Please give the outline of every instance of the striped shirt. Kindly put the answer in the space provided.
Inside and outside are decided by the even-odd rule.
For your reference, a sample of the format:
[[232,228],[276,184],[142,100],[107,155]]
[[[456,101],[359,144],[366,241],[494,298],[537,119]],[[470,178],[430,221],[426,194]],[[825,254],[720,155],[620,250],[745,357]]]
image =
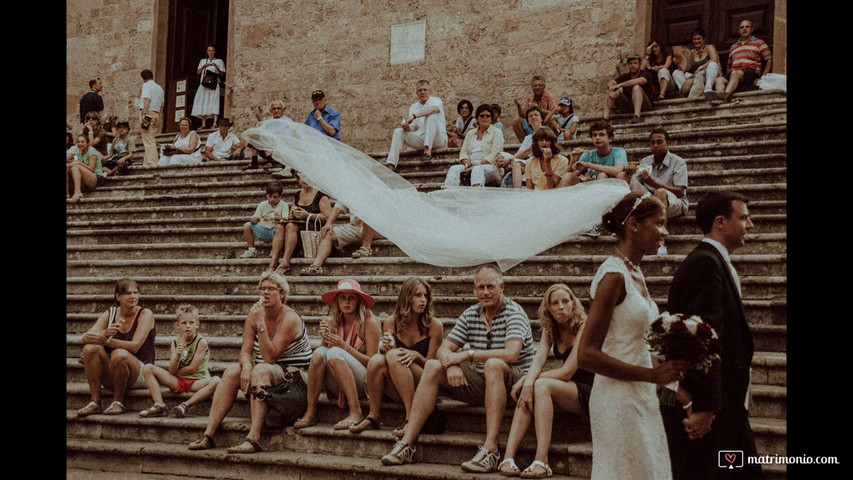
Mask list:
[[[481,305],[477,304],[466,309],[459,318],[446,339],[461,348],[467,342],[472,349],[479,350],[500,349],[504,348],[507,341],[514,340],[522,342],[522,348],[516,365],[526,373],[533,359],[535,351],[529,319],[521,306],[508,297],[503,296],[502,303],[492,321],[491,330],[488,330]],[[476,372],[483,374],[483,362],[476,362]]]
[[752,36],[749,41],[743,43],[739,40],[731,46],[728,59],[728,71],[747,69],[751,69],[760,74],[763,61],[771,60],[772,56],[771,52],[767,44],[762,40]]
[[[291,341],[288,347],[279,357],[276,363],[281,366],[286,372],[287,366],[292,366],[304,369],[308,368],[313,353],[303,319],[302,324],[302,334],[298,339]],[[264,363],[260,350],[258,337],[256,331],[253,347],[254,364]]]

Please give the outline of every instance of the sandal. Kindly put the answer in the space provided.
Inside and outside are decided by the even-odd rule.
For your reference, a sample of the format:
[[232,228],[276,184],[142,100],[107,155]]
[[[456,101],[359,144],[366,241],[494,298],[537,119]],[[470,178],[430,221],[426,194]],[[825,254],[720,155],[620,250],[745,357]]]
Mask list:
[[125,407],[122,402],[118,401],[113,401],[107,409],[103,411],[103,415],[117,415],[125,413]]
[[189,444],[188,449],[191,450],[205,450],[215,448],[215,444],[214,440],[210,435],[204,434],[202,438],[193,442]]
[[83,198],[83,194],[76,194],[66,200],[69,203],[76,203],[78,202]]
[[77,417],[83,417],[95,414],[100,414],[102,411],[100,405],[91,400],[86,406],[82,408],[77,411]]
[[275,272],[284,275],[288,274],[291,270],[291,266],[287,265],[288,266],[281,265],[276,268],[275,267]]
[[353,425],[349,428],[349,432],[358,434],[366,430],[374,430],[380,428],[379,424],[375,419],[370,416],[366,416],[360,423]]
[[306,267],[305,267],[300,270],[300,275],[320,275],[324,274],[323,266],[317,266],[311,265]]
[[173,416],[177,417],[178,418],[183,418],[186,414],[188,407],[187,403],[183,402],[173,408],[171,412]]
[[398,438],[402,438],[405,434],[405,429],[408,423],[408,420],[405,420],[402,424],[397,427],[392,431],[392,435],[393,435]]
[[300,429],[309,427],[317,424],[317,419],[312,419],[300,418],[293,424],[293,428],[297,430]]
[[361,422],[362,421],[350,420],[346,419],[340,421],[334,425],[333,430],[347,430]]
[[[498,473],[503,476],[510,477],[515,477],[519,476],[521,472],[519,468],[515,463],[513,458],[506,458],[500,462],[498,466]],[[509,464],[510,470],[506,471],[502,470],[503,464]]]
[[[255,441],[247,437],[246,436],[239,444],[226,448],[227,453],[253,453],[257,452],[262,451],[261,446]],[[249,447],[244,447],[242,446],[249,442]]]
[[[546,464],[538,460],[534,460],[525,470],[521,472],[520,477],[523,478],[531,478],[536,479],[547,478],[551,476],[553,472],[551,468]],[[535,467],[542,467],[545,471],[535,471]]]
[[155,403],[155,404],[139,413],[139,417],[161,417],[167,415],[166,404],[164,403]]

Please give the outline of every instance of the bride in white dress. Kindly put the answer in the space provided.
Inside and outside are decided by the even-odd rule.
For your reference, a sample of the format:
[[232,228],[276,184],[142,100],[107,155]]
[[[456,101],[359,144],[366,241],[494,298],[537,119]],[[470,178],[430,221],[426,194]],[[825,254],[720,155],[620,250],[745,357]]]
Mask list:
[[682,361],[667,361],[654,365],[645,338],[646,329],[658,315],[658,308],[650,296],[639,264],[644,254],[655,254],[666,236],[666,212],[663,204],[649,194],[630,193],[601,218],[603,226],[618,237],[615,256],[608,257],[601,265],[592,282],[590,290],[591,304],[585,332],[580,342],[578,356],[579,367],[596,373],[589,404],[593,451],[591,480],[631,479],[636,480],[668,480],[672,478],[668,448],[655,387],[682,378],[687,364]]

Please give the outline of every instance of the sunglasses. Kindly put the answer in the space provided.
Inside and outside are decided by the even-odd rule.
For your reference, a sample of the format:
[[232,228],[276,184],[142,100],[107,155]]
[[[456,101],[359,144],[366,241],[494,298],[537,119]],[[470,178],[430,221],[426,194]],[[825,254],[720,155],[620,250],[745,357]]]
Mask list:
[[491,118],[491,115],[489,114],[481,114],[477,117],[484,118]]

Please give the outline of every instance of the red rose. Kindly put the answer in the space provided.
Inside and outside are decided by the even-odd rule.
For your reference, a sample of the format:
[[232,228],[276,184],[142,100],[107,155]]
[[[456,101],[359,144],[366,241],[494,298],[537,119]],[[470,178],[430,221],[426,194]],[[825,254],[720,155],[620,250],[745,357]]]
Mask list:
[[722,345],[721,341],[717,338],[711,338],[709,344],[709,353],[716,354],[720,354],[722,350]]
[[677,332],[685,331],[686,327],[685,323],[681,320],[677,320],[670,325],[670,332],[676,333]]
[[702,322],[697,325],[697,336],[702,339],[708,339],[712,338],[713,331],[709,324]]

